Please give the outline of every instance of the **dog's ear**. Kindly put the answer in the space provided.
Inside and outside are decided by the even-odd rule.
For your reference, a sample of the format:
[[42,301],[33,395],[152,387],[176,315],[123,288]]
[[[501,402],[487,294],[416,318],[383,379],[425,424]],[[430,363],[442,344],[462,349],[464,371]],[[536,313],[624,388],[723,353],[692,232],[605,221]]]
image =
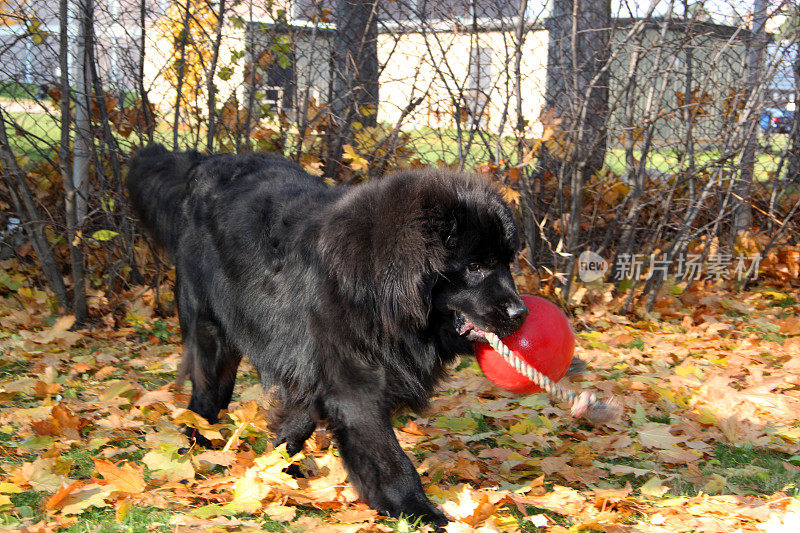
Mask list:
[[512,250],[519,251],[523,245],[518,224],[511,209],[498,191],[493,191],[493,197],[488,202],[489,208],[488,210],[495,218],[502,231],[504,243]]
[[395,333],[426,327],[431,309],[434,284],[445,268],[445,262],[458,238],[454,209],[456,202],[455,188],[458,182],[446,175],[409,171],[366,184],[345,194],[330,213],[326,224],[320,231],[321,251],[328,270],[336,277],[338,298],[346,303],[368,306],[386,330]]
[[318,242],[322,261],[334,284],[332,296],[343,305],[363,306],[376,314],[385,331],[395,333],[410,329],[420,329],[426,325],[431,308],[433,287],[439,273],[443,270],[445,258],[448,253],[445,244],[450,233],[442,234],[443,222],[432,218],[428,212],[423,216],[409,216],[411,210],[395,213],[384,212],[372,218],[362,216],[367,208],[347,210],[342,218],[321,229]]
[[418,329],[426,325],[432,306],[432,296],[434,285],[439,274],[443,270],[445,257],[447,253],[446,244],[448,237],[452,240],[454,236],[449,234],[442,238],[441,224],[432,224],[433,220],[426,220],[425,223],[407,225],[403,227],[394,229],[395,234],[388,246],[378,246],[375,250],[376,272],[380,289],[378,303],[383,324],[390,330],[396,327]]
[[432,305],[432,294],[436,276],[433,272],[428,271],[404,272],[404,267],[399,264],[385,272],[378,302],[383,326],[387,331],[396,332],[405,329],[416,330],[425,327]]

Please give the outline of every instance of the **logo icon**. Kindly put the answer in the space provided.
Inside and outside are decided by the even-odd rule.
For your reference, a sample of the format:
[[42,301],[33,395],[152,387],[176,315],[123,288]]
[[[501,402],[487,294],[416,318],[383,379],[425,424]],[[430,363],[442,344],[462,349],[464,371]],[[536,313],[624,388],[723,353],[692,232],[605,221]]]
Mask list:
[[578,259],[578,275],[582,282],[588,283],[599,279],[603,277],[609,268],[607,261],[600,255],[592,251],[586,250],[581,253]]

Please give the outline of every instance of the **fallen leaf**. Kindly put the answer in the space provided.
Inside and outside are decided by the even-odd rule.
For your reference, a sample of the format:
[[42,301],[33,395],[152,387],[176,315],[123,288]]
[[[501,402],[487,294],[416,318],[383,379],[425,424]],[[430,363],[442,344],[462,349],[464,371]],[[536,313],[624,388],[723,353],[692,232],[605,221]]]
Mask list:
[[113,486],[115,490],[131,494],[137,494],[143,492],[146,485],[142,468],[130,463],[125,463],[120,466],[116,465],[110,461],[95,458],[94,463],[97,471],[109,485]]
[[280,522],[291,522],[295,517],[297,513],[297,509],[293,507],[275,504],[271,504],[263,508],[263,511],[273,520]]
[[109,505],[104,500],[110,496],[112,491],[105,487],[95,483],[91,483],[83,486],[67,495],[62,502],[60,513],[67,515],[76,515],[91,507],[96,507],[101,508]]
[[64,499],[71,493],[81,487],[85,482],[78,480],[68,485],[64,485],[52,496],[45,502],[45,509],[50,510],[58,507],[62,504]]

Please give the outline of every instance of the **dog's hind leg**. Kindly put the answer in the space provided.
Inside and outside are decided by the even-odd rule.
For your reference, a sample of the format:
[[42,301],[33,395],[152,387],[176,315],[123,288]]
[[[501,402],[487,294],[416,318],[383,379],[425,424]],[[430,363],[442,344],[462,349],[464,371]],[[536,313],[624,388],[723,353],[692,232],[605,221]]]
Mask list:
[[[193,321],[190,334],[184,339],[184,363],[192,383],[192,392],[188,408],[213,424],[217,422],[220,409],[227,408],[233,391],[237,371],[241,358],[241,353],[228,343],[221,328],[210,318],[200,315]],[[197,433],[193,428],[187,428],[187,434],[203,446],[210,446],[210,442]]]
[[238,367],[242,358],[241,352],[235,347],[230,344],[225,337],[220,336],[219,341],[221,344],[220,351],[222,352],[217,359],[217,377],[219,385],[218,392],[218,404],[221,409],[227,409],[231,400],[235,384]]

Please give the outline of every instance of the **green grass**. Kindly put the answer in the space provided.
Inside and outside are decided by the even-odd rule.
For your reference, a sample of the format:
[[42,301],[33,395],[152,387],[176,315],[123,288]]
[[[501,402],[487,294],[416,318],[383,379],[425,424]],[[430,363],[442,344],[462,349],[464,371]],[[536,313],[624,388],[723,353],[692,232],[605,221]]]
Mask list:
[[[27,134],[21,134],[9,124],[7,130],[14,149],[32,160],[40,160],[43,154],[57,147],[60,140],[60,131],[58,117],[44,113],[28,113],[13,111],[6,114]],[[457,131],[453,129],[442,129],[420,128],[409,132],[409,147],[424,164],[433,165],[441,163],[451,165],[457,162],[459,147]],[[757,180],[766,180],[775,172],[786,143],[786,135],[774,135],[767,139],[761,139],[762,146],[757,156],[755,166]],[[681,169],[681,153],[674,149],[650,150],[646,166],[665,174],[674,174]],[[488,161],[490,155],[486,148],[485,138],[494,151],[498,141],[497,136],[484,133],[484,137],[474,136],[469,152],[464,154],[465,166],[469,168]],[[625,150],[621,148],[609,148],[606,157],[606,166],[617,175],[625,175]],[[702,167],[718,160],[721,154],[718,150],[708,150],[695,154],[695,167]],[[515,138],[505,137],[499,141],[503,152],[511,156],[510,165],[516,164]],[[168,142],[171,138],[171,128],[162,122],[157,129],[156,135],[161,142]],[[182,133],[187,143],[198,133]],[[466,143],[470,133],[465,130],[462,134],[462,143]],[[124,145],[135,140],[133,136],[127,140],[119,137],[120,142]],[[641,158],[641,150],[634,150],[635,157]],[[295,141],[290,138],[289,147],[295,147]],[[23,89],[16,88],[17,93]]]
[[[765,146],[765,142],[762,138],[762,145],[759,149],[754,167],[756,180],[763,181],[768,179],[777,169],[781,156],[786,144],[785,136],[773,136],[768,146]],[[669,175],[677,172],[686,166],[681,164],[681,154],[679,150],[671,149],[663,149],[659,150],[651,150],[648,155],[647,164],[647,169],[654,169],[661,173]],[[626,171],[625,149],[620,148],[612,148],[607,151],[606,164],[611,171],[618,175],[624,175]],[[717,150],[710,150],[695,153],[695,168],[700,168],[715,163],[721,156],[721,152]],[[641,159],[641,150],[634,150],[634,158]],[[737,157],[731,161],[736,165]],[[778,139],[774,137],[783,137],[783,139]],[[784,165],[784,173],[787,166]]]
[[757,448],[750,445],[737,446],[725,444],[718,444],[714,451],[714,458],[707,463],[710,470],[718,473],[727,478],[729,484],[733,484],[744,491],[759,494],[769,494],[779,491],[788,491],[789,494],[793,494],[800,489],[800,472],[789,471],[783,464],[791,457],[779,452]]
[[74,448],[63,454],[62,458],[71,461],[71,468],[68,476],[72,479],[90,479],[95,472],[93,460],[96,454],[85,448]]
[[[573,525],[574,521],[567,516],[556,513],[548,509],[531,506],[525,506],[526,511],[526,515],[530,516],[534,515],[543,514],[549,518],[555,524],[567,529]],[[511,508],[513,514],[517,517],[519,526],[526,532],[531,531],[542,531],[541,528],[537,528],[529,521],[522,520],[522,515],[516,508]],[[588,531],[583,529],[580,531]]]
[[[709,477],[715,474],[725,479],[724,494],[745,494],[764,495],[782,491],[795,498],[800,493],[800,472],[790,470],[784,464],[788,462],[800,466],[800,456],[792,457],[783,453],[747,445],[716,444],[710,458],[696,464],[702,474]],[[608,463],[628,466],[646,470],[651,469],[655,466],[666,473],[678,473],[678,477],[664,480],[664,485],[670,489],[665,498],[679,496],[692,497],[698,495],[704,486],[693,484],[683,479],[681,474],[685,471],[684,467],[672,468],[659,465],[651,460],[632,457],[628,458],[609,458]],[[638,489],[647,482],[650,476],[635,476],[631,474],[616,476],[609,476],[606,481],[619,486],[628,481],[634,489]],[[669,423],[668,418],[648,417],[649,420],[662,423]]]
[[44,518],[45,513],[43,508],[43,504],[46,498],[46,493],[31,490],[9,495],[15,510],[0,514],[3,518],[0,523],[9,525],[19,523],[20,520],[33,521],[38,521]]
[[35,97],[39,90],[39,84],[10,81],[0,82],[0,98],[23,99],[35,101]]
[[[167,532],[175,529],[174,518],[185,514],[159,508],[133,506],[121,521],[117,520],[115,509],[110,506],[101,508],[92,507],[81,512],[76,523],[64,531],[75,533],[117,532],[146,533],[154,531]],[[30,490],[11,495],[13,511],[0,513],[0,526],[14,526],[23,522],[27,524],[46,519],[44,505],[48,494]],[[292,526],[272,520],[265,515],[254,517],[250,515],[237,515],[244,520],[257,522],[262,530],[271,532],[292,531]],[[298,511],[299,516],[327,517],[330,513],[312,508],[299,506]],[[391,527],[395,526],[395,521],[380,521]]]
[[[424,164],[433,165],[443,162],[449,165],[456,163],[459,155],[458,140],[458,133],[456,129],[443,129],[421,128],[408,132],[410,146]],[[497,144],[497,136],[484,133],[483,137],[477,134],[473,137],[469,152],[464,154],[465,166],[468,168],[489,160],[489,153],[486,147],[486,141],[494,151]],[[502,151],[507,154],[515,154],[515,139],[511,137],[503,137],[500,142]],[[465,146],[470,136],[469,131],[462,131],[462,141]],[[510,164],[517,164],[513,159]]]
[[786,308],[791,307],[798,304],[796,303],[799,303],[789,296],[786,296],[785,298],[781,300],[776,302],[775,304],[777,307]]
[[[50,114],[42,112],[32,113],[17,111],[5,112],[7,124],[6,128],[10,143],[15,152],[31,161],[36,162],[43,160],[45,156],[54,157],[60,143],[60,117],[58,113]],[[122,147],[123,151],[134,143],[138,143],[138,138],[133,133],[126,139],[117,133],[116,137]],[[156,134],[156,141],[171,145],[171,133],[167,134],[166,128],[161,127]],[[22,168],[26,167],[27,161],[23,158],[20,162]]]
[[66,531],[73,533],[114,533],[118,532],[145,533],[152,531],[168,532],[174,529],[170,524],[173,513],[160,509],[148,507],[132,507],[128,513],[121,522],[117,522],[114,508],[91,508],[81,513],[79,520]]
[[155,320],[148,320],[142,325],[133,325],[135,331],[140,334],[140,341],[146,341],[150,336],[154,336],[163,344],[168,344],[178,340],[179,335],[170,329],[168,323],[162,320],[157,319]]
[[645,344],[644,340],[640,337],[636,337],[631,341],[627,343],[621,345],[622,348],[629,349],[635,348],[639,350],[645,350]]
[[[77,522],[64,531],[71,533],[134,533],[165,532],[174,531],[176,524],[172,522],[181,514],[167,510],[151,507],[141,507],[133,506],[121,521],[117,521],[115,510],[111,507],[99,508],[89,508],[81,513]],[[2,516],[0,524],[11,525],[19,523],[24,518],[28,524],[31,519],[37,520],[46,518],[42,506],[43,494],[31,491],[14,495],[12,502],[22,511]],[[297,531],[296,526],[272,520],[265,515],[258,517],[247,515],[240,515],[241,520],[257,522],[261,530],[272,532]],[[418,523],[401,519],[396,521],[383,519],[378,522],[395,530],[410,533],[418,531]],[[298,516],[311,516],[325,519],[331,513],[308,507],[298,506]]]
[[250,444],[254,452],[259,456],[265,453],[270,442],[270,438],[265,435],[258,435],[254,440],[250,442]]
[[[60,125],[55,116],[44,113],[28,113],[16,111],[6,113],[8,137],[14,151],[33,161],[38,161],[42,159],[44,154],[51,155],[57,150],[60,139]],[[27,162],[23,159],[19,163],[24,169]],[[14,124],[9,124],[9,117]]]
[[[4,98],[16,101],[25,102],[39,102],[37,96],[40,90],[40,84],[12,81],[0,82],[0,98]],[[116,99],[122,94],[122,107],[130,107],[135,105],[138,99],[138,93],[130,91],[114,91],[113,95]],[[48,101],[51,99],[47,96]]]
[[761,340],[767,342],[774,342],[782,344],[786,341],[787,337],[779,334],[773,333],[765,333],[759,336]]

